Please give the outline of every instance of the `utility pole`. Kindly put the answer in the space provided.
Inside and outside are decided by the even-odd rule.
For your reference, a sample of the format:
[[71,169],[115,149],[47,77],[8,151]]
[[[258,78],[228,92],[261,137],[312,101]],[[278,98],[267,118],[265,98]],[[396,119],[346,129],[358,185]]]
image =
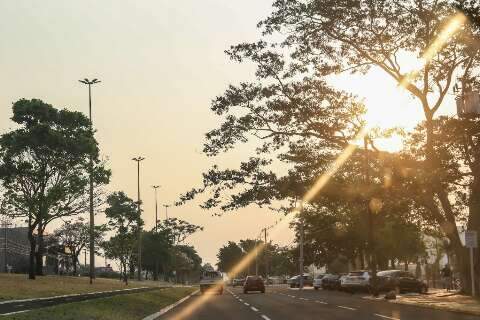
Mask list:
[[[368,244],[370,256],[370,267],[372,271],[372,284],[374,297],[378,295],[376,288],[377,284],[377,271],[375,250],[373,232],[374,225],[373,224],[373,215],[372,211],[370,207],[370,202],[367,197],[366,206],[367,204],[368,224]],[[368,143],[368,136],[365,135],[364,140],[365,162],[365,183],[366,185],[365,187],[367,190],[370,182]]]
[[269,278],[268,271],[268,254],[267,237],[267,228],[265,228],[263,229],[264,233],[264,237],[265,245],[264,251],[265,257],[265,274],[267,282],[268,282],[268,276]]
[[[140,189],[140,162],[144,160],[145,160],[145,158],[140,156],[138,157],[132,159],[132,160],[137,162],[137,207],[139,218],[141,217],[141,210]],[[137,276],[137,280],[140,281],[142,280],[141,275],[142,263],[141,258],[141,254],[142,230],[141,226],[139,224],[138,231],[138,248],[137,259],[138,265]]]
[[155,199],[155,232],[158,232],[158,212],[157,195],[157,189],[161,186],[157,185],[153,185],[152,188],[154,189]]
[[255,254],[255,275],[258,276],[258,272],[259,268],[258,263],[258,239],[259,238],[255,239],[255,248],[254,246]]
[[168,208],[171,206],[169,205],[164,204],[163,207],[165,207],[165,219],[168,219]]
[[302,290],[303,288],[304,283],[303,279],[304,269],[304,223],[302,215],[303,208],[303,204],[302,203],[299,220],[300,218],[300,247],[299,268],[299,272],[300,270],[299,277],[299,289]]
[[[92,284],[95,277],[95,259],[94,236],[94,229],[95,225],[94,220],[94,214],[93,191],[93,156],[91,153],[89,164],[89,184],[90,188],[89,192],[89,196],[90,206],[89,204],[90,218],[89,243],[90,249],[90,284]],[[93,136],[93,127],[92,110],[91,87],[92,85],[102,82],[97,79],[90,80],[86,78],[78,81],[88,86],[89,102],[89,109],[90,129]]]

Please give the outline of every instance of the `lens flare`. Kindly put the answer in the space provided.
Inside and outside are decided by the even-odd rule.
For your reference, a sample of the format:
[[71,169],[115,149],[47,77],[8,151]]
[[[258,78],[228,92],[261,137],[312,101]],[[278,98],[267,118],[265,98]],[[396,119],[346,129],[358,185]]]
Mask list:
[[[427,49],[422,56],[423,66],[422,70],[434,57],[438,53],[445,47],[450,40],[463,26],[467,22],[467,17],[462,13],[458,13],[451,18],[445,27],[438,35],[434,41]],[[419,69],[409,73],[400,81],[399,86],[405,88],[407,88],[411,83],[420,73],[421,69]]]

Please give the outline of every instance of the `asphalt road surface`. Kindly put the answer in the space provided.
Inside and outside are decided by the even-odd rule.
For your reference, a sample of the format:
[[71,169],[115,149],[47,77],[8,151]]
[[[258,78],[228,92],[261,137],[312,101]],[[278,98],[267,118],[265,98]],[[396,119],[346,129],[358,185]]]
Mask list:
[[478,317],[457,313],[383,302],[366,300],[361,298],[361,294],[351,295],[346,293],[330,291],[316,291],[307,289],[302,291],[279,286],[277,287],[267,287],[266,294],[256,293],[243,294],[241,288],[233,288],[229,287],[225,290],[223,295],[203,295],[198,294],[166,313],[159,319],[166,320],[203,319],[210,319],[214,320],[225,319],[237,320],[237,319],[280,320],[305,319],[318,319],[333,320],[340,319],[357,320],[372,319],[377,320],[388,319],[392,320],[399,319],[415,320],[419,319],[438,320],[478,320]]
[[106,292],[94,293],[78,294],[46,298],[18,300],[11,302],[5,301],[0,303],[0,316],[18,313],[40,308],[52,306],[65,303],[77,302],[82,301],[113,296],[117,295],[135,293],[158,289],[158,287],[151,287],[149,288],[140,288],[124,289]]

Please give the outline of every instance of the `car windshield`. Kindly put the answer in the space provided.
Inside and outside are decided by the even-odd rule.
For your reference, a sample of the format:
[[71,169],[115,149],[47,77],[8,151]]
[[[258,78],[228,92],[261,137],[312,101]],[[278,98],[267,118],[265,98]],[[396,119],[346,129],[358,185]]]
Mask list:
[[480,0],[4,0],[0,4],[0,319],[110,320],[151,319],[353,319],[431,319],[466,320],[469,314],[480,319]]

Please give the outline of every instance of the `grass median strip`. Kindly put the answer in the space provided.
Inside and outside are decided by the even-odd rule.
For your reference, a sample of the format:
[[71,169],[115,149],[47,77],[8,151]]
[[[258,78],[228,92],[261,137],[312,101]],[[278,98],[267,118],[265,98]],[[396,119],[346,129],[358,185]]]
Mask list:
[[159,289],[146,292],[128,294],[106,298],[102,298],[80,302],[68,303],[56,306],[43,308],[8,316],[0,316],[0,320],[8,319],[9,320],[40,320],[45,319],[68,320],[92,319],[99,320],[113,320],[124,319],[126,320],[141,319],[160,310],[160,309],[169,305],[190,294],[197,289],[193,287],[178,287],[174,288]]
[[35,280],[28,280],[27,275],[15,274],[0,274],[0,301],[34,298],[58,296],[72,294],[72,293],[79,294],[125,289],[139,287],[149,286],[150,282],[138,282],[132,281],[128,287],[118,280],[98,278],[90,285],[88,277],[52,276],[43,276],[39,277]]

